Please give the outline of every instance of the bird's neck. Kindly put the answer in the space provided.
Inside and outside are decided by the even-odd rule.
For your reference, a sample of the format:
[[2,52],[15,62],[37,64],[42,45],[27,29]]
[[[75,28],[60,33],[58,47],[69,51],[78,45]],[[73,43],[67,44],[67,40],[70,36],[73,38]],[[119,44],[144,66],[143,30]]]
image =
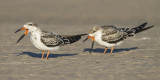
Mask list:
[[38,29],[33,30],[29,33],[32,33],[29,35],[34,36],[39,36],[41,33],[42,32],[40,28],[36,28]]
[[95,39],[96,41],[101,40],[102,35],[102,31],[98,31],[95,35]]

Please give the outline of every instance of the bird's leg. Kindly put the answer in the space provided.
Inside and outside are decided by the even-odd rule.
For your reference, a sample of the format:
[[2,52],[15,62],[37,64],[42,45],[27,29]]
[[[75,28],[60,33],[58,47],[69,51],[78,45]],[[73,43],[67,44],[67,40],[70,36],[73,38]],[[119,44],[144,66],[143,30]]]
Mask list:
[[107,50],[107,46],[104,51],[104,55],[105,54]]
[[112,54],[114,47],[111,48],[111,53],[109,54],[113,55]]
[[44,54],[44,50],[43,50],[41,59],[43,59]]
[[46,57],[46,61],[49,55],[49,49]]

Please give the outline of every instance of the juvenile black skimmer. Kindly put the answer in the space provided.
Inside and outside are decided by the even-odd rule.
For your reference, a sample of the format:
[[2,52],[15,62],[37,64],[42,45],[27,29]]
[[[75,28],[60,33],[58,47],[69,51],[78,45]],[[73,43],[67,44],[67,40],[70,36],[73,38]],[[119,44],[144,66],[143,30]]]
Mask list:
[[42,58],[43,60],[44,52],[44,51],[48,51],[46,58],[46,61],[49,55],[49,51],[53,51],[59,49],[59,47],[64,45],[73,43],[79,40],[80,38],[81,40],[81,36],[86,35],[88,34],[71,35],[58,35],[54,33],[45,31],[42,31],[40,28],[39,29],[37,24],[33,22],[29,22],[29,23],[24,24],[24,26],[16,31],[15,33],[16,33],[22,30],[26,30],[24,34],[18,39],[17,43],[26,35],[29,33],[30,33],[30,39],[32,44],[37,48],[43,51],[42,56],[41,60]]
[[95,41],[100,45],[105,47],[104,54],[106,53],[108,47],[112,47],[111,49],[111,53],[109,54],[112,54],[114,46],[120,45],[127,37],[131,37],[136,36],[134,35],[140,32],[144,31],[153,27],[155,26],[153,26],[145,27],[147,23],[147,22],[144,23],[134,28],[118,28],[114,26],[110,25],[94,26],[90,29],[89,35],[88,38],[87,37],[84,41],[84,43],[87,39],[92,38],[92,44],[90,54],[93,48],[94,42]]

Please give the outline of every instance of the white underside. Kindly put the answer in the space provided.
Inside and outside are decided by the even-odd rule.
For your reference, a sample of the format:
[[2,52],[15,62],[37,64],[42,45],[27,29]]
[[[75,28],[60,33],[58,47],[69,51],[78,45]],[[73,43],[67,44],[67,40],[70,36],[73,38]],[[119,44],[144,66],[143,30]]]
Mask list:
[[38,31],[35,31],[31,33],[30,36],[31,43],[37,48],[41,50],[45,50],[54,51],[60,48],[58,47],[60,46],[54,47],[48,47],[41,42],[40,37],[40,33],[42,32]]
[[95,41],[100,45],[106,47],[111,47],[120,45],[123,41],[122,41],[115,43],[108,43],[101,40],[101,38],[95,38]]
[[[101,39],[102,35],[101,31],[98,31],[96,36],[95,37],[95,41],[100,45],[106,47],[111,47],[120,45],[123,41],[122,41],[115,43],[108,43],[104,41],[102,41],[102,37]],[[92,36],[92,34],[88,34],[91,36]]]

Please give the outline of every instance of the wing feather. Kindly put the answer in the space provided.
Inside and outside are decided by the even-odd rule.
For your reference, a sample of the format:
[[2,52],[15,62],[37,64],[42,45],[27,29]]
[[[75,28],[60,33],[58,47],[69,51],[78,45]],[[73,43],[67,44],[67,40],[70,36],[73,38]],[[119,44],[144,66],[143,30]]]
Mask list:
[[41,40],[43,43],[44,44],[49,47],[61,46],[64,45],[73,43],[79,40],[80,38],[81,40],[81,36],[88,35],[86,34],[72,35],[57,35],[53,33],[49,32],[47,32],[43,31],[41,36]]
[[43,43],[44,44],[49,47],[54,47],[59,46],[64,44],[63,40],[57,35],[53,33],[49,32],[45,32],[43,31],[41,36],[41,40]]
[[101,37],[103,41],[110,43],[116,43],[123,40],[127,38],[127,33],[124,32],[119,30],[114,26],[103,26],[102,29],[102,37]]

